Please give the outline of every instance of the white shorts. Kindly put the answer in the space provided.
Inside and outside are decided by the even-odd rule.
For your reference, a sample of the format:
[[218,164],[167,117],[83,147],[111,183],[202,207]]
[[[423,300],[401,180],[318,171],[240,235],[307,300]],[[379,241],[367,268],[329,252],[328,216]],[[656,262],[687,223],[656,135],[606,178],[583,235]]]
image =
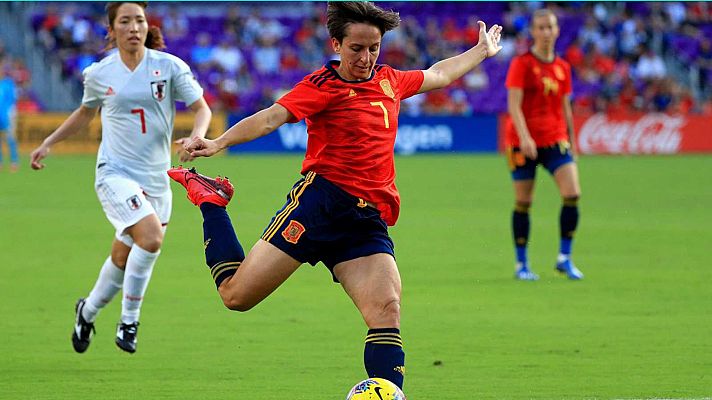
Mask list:
[[145,194],[137,182],[108,169],[96,175],[95,189],[106,216],[116,230],[116,238],[128,246],[133,245],[133,239],[124,231],[145,217],[152,214],[157,214],[164,230],[170,219],[172,207],[172,194],[170,190],[158,196],[150,196]]

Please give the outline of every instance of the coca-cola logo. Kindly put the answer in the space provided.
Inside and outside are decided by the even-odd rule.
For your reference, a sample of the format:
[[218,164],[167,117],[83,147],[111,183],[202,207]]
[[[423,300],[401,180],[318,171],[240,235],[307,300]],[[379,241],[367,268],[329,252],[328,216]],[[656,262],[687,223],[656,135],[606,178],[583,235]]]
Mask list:
[[670,154],[679,152],[682,139],[681,128],[686,122],[684,117],[656,113],[643,115],[639,119],[623,120],[610,120],[607,115],[600,113],[592,116],[584,123],[579,132],[579,150],[585,154],[607,153],[616,154]]

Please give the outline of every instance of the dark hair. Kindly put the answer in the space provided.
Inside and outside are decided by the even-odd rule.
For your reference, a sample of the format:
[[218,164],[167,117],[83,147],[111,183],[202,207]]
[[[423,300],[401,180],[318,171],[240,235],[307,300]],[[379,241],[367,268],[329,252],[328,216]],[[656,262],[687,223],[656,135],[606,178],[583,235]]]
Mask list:
[[[157,50],[161,50],[166,48],[162,33],[159,27],[151,25],[148,30],[145,45],[148,48]],[[136,4],[145,10],[148,6],[148,2],[144,1],[128,1],[124,2],[110,2],[106,4],[105,10],[107,14],[109,28],[113,28],[113,24],[117,16],[118,8],[125,3],[131,3]],[[107,50],[115,46],[115,42],[111,41],[107,45]]]
[[341,42],[345,36],[348,25],[354,23],[366,23],[376,26],[380,31],[382,36],[387,32],[399,26],[400,22],[400,18],[399,13],[392,11],[386,11],[370,2],[366,1],[329,1],[327,8],[327,26],[330,36]]

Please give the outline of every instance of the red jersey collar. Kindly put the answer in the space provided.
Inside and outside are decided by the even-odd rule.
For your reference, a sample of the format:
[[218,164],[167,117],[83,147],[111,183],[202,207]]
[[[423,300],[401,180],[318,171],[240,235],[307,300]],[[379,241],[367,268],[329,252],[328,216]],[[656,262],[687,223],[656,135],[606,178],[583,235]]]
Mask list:
[[530,48],[525,54],[529,54],[536,60],[544,64],[552,64],[557,61],[558,55],[559,54],[554,53],[554,57],[552,61],[547,61],[542,59],[535,54]]
[[344,82],[349,83],[358,84],[368,82],[373,79],[377,70],[380,69],[380,65],[377,64],[372,70],[371,75],[368,79],[362,81],[352,80],[347,80],[340,76],[336,70],[336,66],[340,65],[340,60],[332,60],[325,64],[325,68],[331,71],[335,77]]

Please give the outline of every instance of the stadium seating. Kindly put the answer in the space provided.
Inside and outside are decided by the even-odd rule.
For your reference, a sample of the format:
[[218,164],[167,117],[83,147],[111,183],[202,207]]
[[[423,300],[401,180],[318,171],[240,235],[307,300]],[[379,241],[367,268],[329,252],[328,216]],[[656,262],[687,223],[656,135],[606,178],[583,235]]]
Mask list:
[[[324,3],[295,3],[281,7],[266,3],[245,3],[195,6],[185,2],[179,6],[153,6],[148,10],[151,22],[163,27],[168,50],[190,64],[206,90],[206,97],[213,108],[238,113],[249,113],[272,102],[277,95],[291,87],[305,75],[332,57],[323,20]],[[621,91],[627,79],[633,79],[637,100],[630,105],[641,111],[660,109],[647,93],[661,86],[659,80],[636,76],[636,61],[653,40],[655,17],[675,28],[663,34],[658,56],[665,58],[668,69],[666,79],[675,85],[675,99],[667,104],[675,104],[695,98],[689,111],[700,110],[702,104],[710,102],[709,63],[699,59],[710,55],[700,51],[702,38],[712,37],[712,20],[703,18],[693,21],[679,19],[680,9],[638,2],[601,4],[574,2],[552,6],[559,17],[561,32],[556,51],[562,55],[572,46],[581,46],[579,51],[586,56],[593,49],[602,49],[601,56],[612,60],[617,79],[605,79],[607,73],[596,60],[574,67],[574,96],[576,107],[594,110],[605,109]],[[494,113],[506,111],[506,92],[503,88],[509,58],[527,49],[527,20],[536,3],[472,2],[397,2],[378,4],[399,11],[404,20],[415,19],[417,24],[407,24],[387,36],[384,43],[384,53],[390,40],[394,42],[393,51],[406,51],[394,62],[383,56],[381,61],[403,69],[426,69],[429,62],[465,49],[473,43],[464,43],[468,21],[475,18],[504,25],[506,47],[515,49],[483,64],[489,84],[476,90],[465,88],[467,99],[475,112]],[[37,33],[37,40],[50,52],[59,54],[65,76],[79,82],[82,68],[101,57],[105,33],[102,10],[96,7],[78,9],[60,4],[51,4],[28,21]],[[225,41],[242,55],[244,66],[235,72],[226,70],[214,62],[200,63],[193,59],[192,51],[202,33],[207,33],[212,48]],[[596,41],[585,41],[581,32],[592,14],[596,19],[594,36],[614,38],[617,44],[629,32],[634,54],[627,54],[618,45],[608,48]],[[700,65],[698,83],[679,86],[673,59],[688,65]],[[266,51],[282,60],[275,74],[259,64],[257,55]],[[83,42],[77,42],[76,20],[90,23],[91,31]],[[261,49],[259,37],[275,36],[277,48]],[[433,41],[446,50],[444,54],[433,54]],[[446,90],[450,95],[464,87],[459,83]],[[184,32],[172,32],[173,26],[187,26]],[[431,22],[442,28],[432,32],[427,27]],[[406,46],[407,41],[413,41],[416,46]]]

